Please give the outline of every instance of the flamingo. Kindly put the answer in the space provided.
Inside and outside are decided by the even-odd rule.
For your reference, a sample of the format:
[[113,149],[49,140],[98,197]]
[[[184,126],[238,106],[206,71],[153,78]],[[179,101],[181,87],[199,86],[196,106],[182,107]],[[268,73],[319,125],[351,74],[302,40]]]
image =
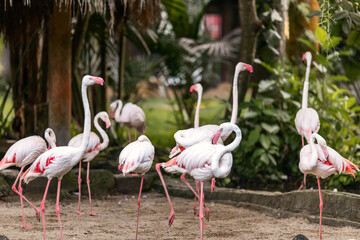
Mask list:
[[139,216],[140,200],[144,178],[144,174],[151,168],[153,161],[154,157],[155,149],[150,140],[145,135],[141,135],[136,141],[131,143],[124,148],[121,152],[119,156],[119,164],[118,168],[120,171],[122,170],[124,176],[133,172],[142,174],[138,199],[137,208],[137,214],[136,237],[137,240],[138,230]]
[[[321,192],[320,181],[320,177],[324,179],[325,178],[335,173],[340,173],[351,174],[355,177],[353,170],[359,171],[359,167],[343,157],[340,154],[330,147],[327,146],[325,139],[318,134],[314,133],[310,136],[309,143],[302,148],[300,152],[300,157],[299,168],[302,173],[307,174],[312,174],[316,176],[318,182],[320,205],[319,203],[320,213],[320,228],[319,235],[321,240],[322,213],[323,203]],[[315,139],[317,140],[318,144],[314,143]]]
[[[224,123],[219,126],[218,131],[212,136],[211,141],[203,141],[183,150],[179,155],[175,157],[165,164],[164,169],[168,166],[176,165],[178,168],[185,169],[192,177],[200,182],[200,210],[199,214],[200,224],[200,230],[201,240],[203,237],[203,218],[204,216],[203,211],[204,205],[203,182],[216,177],[219,178],[226,178],[230,172],[232,166],[233,160],[231,152],[240,144],[242,137],[241,131],[236,124],[228,123]],[[219,138],[229,135],[233,131],[235,132],[236,136],[232,143],[225,146],[220,144],[215,144]]]
[[[318,113],[312,108],[307,108],[308,99],[309,79],[310,69],[312,57],[311,53],[309,52],[304,53],[302,58],[303,62],[305,59],[307,62],[306,74],[304,83],[302,99],[302,107],[297,113],[295,119],[295,125],[298,132],[301,136],[302,140],[302,146],[304,146],[304,136],[309,144],[310,137],[312,133],[317,133],[320,128],[320,123]],[[304,174],[303,182],[298,190],[300,190],[304,187],[306,187],[306,174]]]
[[83,157],[86,152],[89,141],[91,125],[90,112],[89,104],[87,94],[87,87],[95,84],[99,84],[105,87],[104,81],[102,78],[87,75],[82,78],[82,98],[84,109],[84,127],[83,138],[80,147],[63,146],[50,149],[39,156],[28,169],[21,178],[26,184],[39,177],[47,177],[48,179],[41,205],[42,218],[44,235],[44,239],[46,239],[45,216],[45,202],[49,186],[51,181],[54,177],[58,177],[58,185],[57,190],[56,205],[55,209],[58,217],[61,239],[63,239],[59,204],[60,190],[62,177],[74,167]]
[[[90,186],[89,172],[90,170],[90,161],[95,158],[96,155],[107,147],[109,143],[109,139],[106,133],[100,126],[98,121],[100,117],[100,119],[105,122],[107,130],[111,125],[108,114],[104,111],[97,113],[94,119],[94,125],[97,130],[100,134],[104,142],[100,143],[100,139],[96,133],[90,131],[90,136],[89,143],[87,147],[85,155],[83,157],[83,161],[87,163],[87,183],[89,196],[90,208],[90,216],[96,216],[92,209],[92,204]],[[69,142],[67,146],[76,147],[80,147],[84,133],[81,133],[72,138]],[[83,215],[84,213],[80,211],[81,193],[81,160],[79,163],[78,186],[79,185],[78,213],[79,215]]]
[[[209,124],[200,127],[177,131],[174,136],[176,142],[176,146],[172,149],[168,158],[172,158],[178,154],[185,149],[193,145],[203,141],[210,141],[211,136],[218,130],[219,126],[214,124]],[[233,85],[233,103],[232,114],[230,122],[234,125],[236,123],[238,111],[238,89],[237,85],[238,77],[239,73],[246,70],[253,73],[253,69],[251,65],[244,63],[240,62],[236,65],[234,74]],[[175,217],[175,214],[172,206],[171,201],[166,188],[166,185],[163,179],[160,169],[161,164],[157,164],[156,169],[162,182],[163,187],[165,192],[168,199],[171,210],[169,221],[169,227],[172,224]],[[183,173],[182,179],[187,186],[191,185],[184,181],[184,173],[187,172],[183,169],[179,169],[175,166],[170,167],[167,163],[166,171],[171,173],[174,172],[179,172]],[[230,132],[226,134],[228,135],[224,135],[216,142],[221,145],[231,133]],[[215,179],[213,179],[211,183],[211,191],[214,191],[215,185]],[[199,197],[192,188],[190,188],[197,197]],[[206,209],[207,216],[208,218],[208,213]]]
[[[29,136],[14,143],[8,150],[3,158],[0,163],[0,170],[6,169],[11,166],[16,166],[21,168],[19,173],[11,189],[20,196],[20,199],[22,211],[23,227],[26,229],[31,229],[31,227],[27,226],[25,222],[24,212],[23,207],[23,199],[29,203],[32,208],[36,211],[37,217],[40,220],[40,213],[38,209],[25,197],[22,194],[23,191],[21,185],[21,181],[19,181],[18,189],[16,189],[16,185],[19,179],[22,175],[23,171],[26,166],[34,161],[40,155],[47,150],[46,144],[44,140],[39,136]],[[55,134],[51,128],[47,128],[45,131],[45,138],[49,144],[49,148],[53,147],[56,141]]]
[[[116,122],[120,123],[124,123],[128,128],[129,144],[131,141],[131,128],[135,128],[135,140],[136,138],[136,130],[139,131],[140,135],[142,135],[145,131],[146,123],[146,119],[144,111],[137,105],[132,103],[126,103],[122,108],[123,104],[121,100],[116,100],[110,104],[110,114],[111,118],[114,118]],[[120,113],[121,110],[121,115]]]

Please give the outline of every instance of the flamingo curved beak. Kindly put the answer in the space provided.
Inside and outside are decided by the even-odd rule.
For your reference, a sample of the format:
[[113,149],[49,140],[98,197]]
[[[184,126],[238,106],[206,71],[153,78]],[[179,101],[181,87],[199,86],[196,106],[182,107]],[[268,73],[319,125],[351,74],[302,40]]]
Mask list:
[[220,136],[222,131],[220,130],[218,130],[211,138],[211,142],[213,145],[217,144],[217,142]]
[[305,52],[302,56],[302,61],[304,62],[306,58],[306,54]]
[[110,116],[113,120],[114,118],[114,113],[111,109],[110,111]]
[[98,84],[99,84],[105,88],[106,88],[106,85],[104,80],[100,77],[93,77],[92,80],[96,82]]
[[190,88],[190,92],[193,92],[196,86],[194,85],[193,84]]
[[329,155],[328,150],[327,152],[327,147],[325,146],[323,147],[322,147],[325,157],[325,159],[328,159]]
[[118,168],[119,171],[123,170],[122,169],[122,165],[119,165]]
[[106,124],[106,131],[108,131],[111,126],[111,123],[109,119],[107,119],[105,120]]
[[251,65],[247,64],[245,64],[246,70],[250,72],[251,73],[253,73],[253,67]]

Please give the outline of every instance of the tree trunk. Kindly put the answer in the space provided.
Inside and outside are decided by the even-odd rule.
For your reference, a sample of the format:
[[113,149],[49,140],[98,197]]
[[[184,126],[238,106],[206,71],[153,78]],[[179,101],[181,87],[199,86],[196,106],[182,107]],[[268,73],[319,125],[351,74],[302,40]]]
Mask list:
[[63,3],[61,7],[54,5],[53,10],[53,14],[48,23],[49,34],[48,43],[48,52],[49,56],[48,67],[48,73],[49,87],[48,91],[49,103],[49,125],[55,132],[57,136],[57,141],[58,145],[67,145],[70,138],[71,110],[71,15],[70,6]]
[[[240,50],[240,61],[249,64],[253,64],[255,56],[257,41],[258,36],[263,27],[261,22],[258,17],[256,11],[256,7],[255,0],[239,0],[239,9],[240,23],[242,31],[241,37]],[[246,71],[239,74],[239,102],[243,102],[246,93],[248,89],[249,84],[251,83],[250,78],[250,74]]]
[[[295,1],[291,1],[289,7],[289,39],[286,44],[286,50],[289,60],[293,62],[294,64],[298,64],[301,60],[302,54],[309,50],[308,47],[304,46],[303,44],[299,44],[298,39],[299,37],[307,38],[304,34],[306,30],[310,30],[310,31],[314,32],[316,27],[318,26],[319,20],[319,16],[314,16],[310,18],[305,19],[307,18],[298,10],[297,6],[301,3],[305,3],[309,5],[309,11],[320,10],[319,4],[317,0],[299,0]],[[318,43],[314,42],[312,43],[317,50],[319,48]]]
[[21,65],[21,59],[23,46],[23,42],[21,37],[17,39],[9,39],[10,59],[11,72],[12,86],[12,90],[14,109],[15,114],[14,119],[12,125],[13,132],[16,138],[23,138],[25,135],[25,122],[23,100],[23,88],[22,90],[23,82],[23,73]]
[[75,29],[72,42],[72,75],[73,79],[71,85],[72,83],[72,115],[74,119],[80,126],[84,121],[84,112],[82,103],[81,88],[81,84],[82,78],[78,71],[78,65],[83,47],[90,18],[91,15],[88,11],[84,17],[79,12],[77,18],[77,23]]

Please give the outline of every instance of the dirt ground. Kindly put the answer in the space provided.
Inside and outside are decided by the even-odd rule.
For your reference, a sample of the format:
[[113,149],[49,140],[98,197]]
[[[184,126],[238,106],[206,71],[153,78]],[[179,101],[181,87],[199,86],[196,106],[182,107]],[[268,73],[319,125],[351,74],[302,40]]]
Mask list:
[[[210,221],[204,231],[204,239],[284,239],[291,239],[300,233],[311,239],[318,239],[318,224],[311,224],[307,220],[299,218],[278,219],[256,211],[213,202],[205,201],[210,209]],[[137,195],[126,195],[108,196],[103,199],[93,199],[94,212],[99,216],[77,215],[77,196],[73,195],[61,201],[60,207],[64,238],[72,240],[95,239],[135,239]],[[167,200],[164,195],[152,192],[143,194],[141,200],[139,234],[138,239],[199,239],[199,221],[194,215],[192,209],[193,203],[192,199],[186,199],[173,197],[172,199],[176,214],[174,224],[169,229],[167,222],[170,212]],[[0,235],[6,235],[10,240],[25,239],[42,239],[43,235],[42,228],[42,223],[37,221],[33,210],[27,205],[25,209],[26,222],[33,228],[29,230],[22,228],[20,203],[17,196],[9,196],[0,200]],[[49,195],[46,204],[46,221],[47,239],[60,239],[58,222],[55,210],[55,195]],[[359,239],[360,229],[349,227],[339,227],[323,226],[323,239],[339,239],[343,240],[354,239]],[[88,212],[89,208],[88,198],[84,196],[82,203],[82,210]],[[40,206],[41,196],[33,196],[32,200],[36,206]]]

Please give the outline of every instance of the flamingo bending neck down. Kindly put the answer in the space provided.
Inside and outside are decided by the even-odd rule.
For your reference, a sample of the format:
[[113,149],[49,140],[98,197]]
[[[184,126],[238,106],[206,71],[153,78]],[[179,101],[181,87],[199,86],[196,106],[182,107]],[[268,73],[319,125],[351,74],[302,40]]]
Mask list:
[[[200,203],[200,210],[199,215],[201,223],[201,230],[203,226],[203,181],[218,177],[222,178],[227,176],[231,170],[232,162],[232,155],[228,153],[235,149],[239,144],[241,140],[241,131],[235,124],[229,123],[223,123],[218,128],[218,129],[213,136],[209,138],[209,141],[200,142],[189,147],[183,150],[181,153],[165,163],[160,163],[156,164],[156,169],[158,172],[168,199],[171,211],[169,221],[169,225],[171,225],[175,217],[175,213],[164,181],[160,171],[161,166],[167,171],[171,171],[175,169],[179,172],[184,172],[188,173],[201,183],[200,185],[201,191],[199,199]],[[236,137],[232,143],[226,146],[220,144],[216,144],[218,140],[227,135],[232,131],[235,131]],[[219,159],[215,158],[219,156]]]
[[[204,215],[203,211],[204,207],[204,203],[203,182],[211,179],[215,177],[224,178],[230,173],[233,161],[231,152],[240,144],[242,138],[241,131],[235,124],[229,123],[224,123],[219,126],[219,130],[215,133],[211,139],[211,141],[201,142],[186,149],[183,152],[173,159],[178,167],[183,168],[196,180],[200,181],[200,208],[199,212],[200,226],[200,234],[202,240],[203,238],[203,221]],[[236,136],[232,143],[228,145],[214,144],[220,138],[230,134],[233,130],[235,132]]]
[[48,180],[41,204],[41,208],[44,234],[44,239],[46,239],[45,222],[45,202],[50,182],[54,177],[58,177],[58,184],[55,210],[56,210],[59,223],[61,239],[63,239],[62,228],[61,224],[59,202],[61,181],[62,177],[74,167],[82,158],[86,152],[89,141],[91,126],[90,111],[87,93],[87,87],[91,85],[98,84],[105,86],[104,82],[102,78],[85,75],[82,80],[82,98],[85,116],[84,119],[84,127],[83,138],[80,147],[76,147],[64,146],[53,148],[44,153],[37,158],[24,174],[21,179],[28,183],[38,177],[47,177]]
[[155,151],[155,149],[151,142],[145,135],[141,135],[136,141],[131,143],[124,148],[121,152],[119,156],[119,165],[118,169],[123,171],[123,176],[132,172],[136,173],[140,173],[142,175],[138,199],[137,208],[137,215],[136,236],[136,240],[138,233],[139,217],[140,201],[143,183],[144,178],[144,174],[151,168],[153,162]]
[[[309,80],[310,69],[312,57],[311,52],[307,52],[303,55],[302,59],[307,61],[307,65],[305,78],[302,97],[302,106],[297,113],[295,119],[295,125],[298,132],[301,136],[302,140],[302,146],[304,146],[304,136],[309,144],[311,134],[319,131],[320,127],[320,123],[318,113],[312,108],[308,108],[308,102]],[[302,189],[303,187],[306,188],[306,174],[304,174],[303,182],[301,186],[300,186],[298,190]]]
[[[307,174],[312,174],[316,176],[318,182],[320,205],[319,203],[320,213],[320,225],[319,236],[321,240],[322,213],[323,203],[321,192],[320,181],[319,177],[325,178],[332,174],[339,173],[351,174],[355,177],[354,170],[359,172],[359,167],[343,157],[340,154],[330,147],[327,146],[325,139],[318,134],[317,133],[313,133],[310,138],[309,144],[305,145],[300,152],[300,157],[299,168],[302,173]],[[317,140],[318,144],[314,143],[315,139]]]
[[[27,226],[25,222],[24,212],[23,207],[23,199],[31,205],[36,212],[37,217],[40,221],[40,213],[38,209],[25,197],[22,194],[23,191],[21,185],[21,181],[19,181],[18,189],[16,189],[16,185],[19,179],[22,175],[25,167],[33,162],[39,156],[47,150],[46,144],[44,140],[39,136],[30,136],[16,142],[8,149],[0,163],[0,170],[6,169],[11,166],[16,166],[21,168],[17,177],[11,189],[20,196],[20,198],[22,213],[23,226],[25,229],[29,229],[32,227]],[[55,135],[52,129],[50,128],[45,130],[45,138],[49,144],[49,148],[53,147],[56,141]]]
[[136,138],[136,131],[140,131],[139,132],[141,136],[145,131],[146,123],[146,119],[144,111],[137,105],[132,103],[126,103],[123,107],[123,104],[121,100],[116,100],[110,104],[110,117],[115,119],[116,122],[120,123],[124,123],[128,128],[129,144],[131,141],[131,128],[135,128],[135,140]]
[[[101,144],[100,139],[96,133],[92,132],[90,134],[89,144],[88,144],[86,153],[83,157],[83,160],[79,162],[79,167],[78,182],[79,188],[78,211],[79,215],[85,214],[80,211],[81,195],[81,162],[87,162],[87,173],[86,178],[88,189],[89,198],[90,206],[90,216],[96,216],[92,209],[92,203],[90,185],[89,170],[90,172],[90,161],[94,159],[98,154],[101,151],[108,147],[109,141],[108,135],[106,133],[101,127],[98,122],[99,118],[106,123],[106,129],[109,129],[111,125],[108,114],[104,111],[97,113],[94,119],[94,125],[97,130],[100,134],[103,140]],[[74,137],[69,141],[68,146],[75,147],[80,147],[83,137],[84,133],[80,133]]]

